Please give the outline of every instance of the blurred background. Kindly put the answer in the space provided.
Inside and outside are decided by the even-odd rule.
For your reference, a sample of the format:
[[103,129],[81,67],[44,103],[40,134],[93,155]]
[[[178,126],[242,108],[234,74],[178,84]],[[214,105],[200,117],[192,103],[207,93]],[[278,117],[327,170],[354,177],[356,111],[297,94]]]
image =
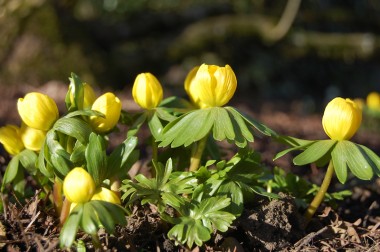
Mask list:
[[189,70],[202,63],[222,65],[229,64],[234,70],[238,79],[238,90],[232,102],[243,102],[253,107],[269,101],[280,101],[286,104],[296,100],[302,102],[305,112],[318,112],[327,101],[338,95],[346,97],[364,97],[371,91],[380,91],[380,0],[359,1],[355,0],[280,0],[276,1],[254,0],[58,0],[0,0],[0,86],[6,87],[27,85],[35,87],[53,80],[67,83],[71,72],[75,72],[85,81],[102,89],[124,90],[130,89],[137,74],[144,72],[150,72],[157,76],[164,87],[166,97],[172,94],[184,96],[183,82]]

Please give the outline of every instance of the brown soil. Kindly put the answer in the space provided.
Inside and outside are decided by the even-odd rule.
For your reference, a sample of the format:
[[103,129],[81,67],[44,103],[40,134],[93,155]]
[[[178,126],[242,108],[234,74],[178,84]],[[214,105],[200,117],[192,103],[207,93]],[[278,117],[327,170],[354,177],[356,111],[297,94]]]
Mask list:
[[[346,188],[353,192],[352,196],[340,203],[336,209],[323,205],[306,228],[302,214],[291,197],[283,194],[279,200],[269,200],[265,198],[258,198],[253,205],[247,206],[243,213],[233,224],[232,228],[225,233],[215,233],[212,239],[201,248],[196,248],[192,251],[358,251],[380,251],[380,178],[365,183],[351,178],[344,187],[333,180],[330,190]],[[33,196],[24,204],[16,202],[4,206],[5,212],[0,215],[0,248],[4,251],[59,251],[59,226],[52,210],[46,206],[47,200]],[[166,237],[168,227],[162,222],[153,206],[135,206],[131,215],[127,217],[128,223],[127,227],[118,227],[114,235],[100,233],[101,242],[105,251],[187,251],[184,247],[176,245]],[[288,107],[286,112],[275,110],[279,106],[262,105],[261,110],[252,112],[249,108],[241,107],[243,111],[251,114],[273,129],[281,133],[308,139],[320,139],[325,137],[320,123],[321,115],[312,115],[304,116]],[[324,173],[323,169],[299,167],[293,167],[291,161],[292,156],[288,155],[274,163],[272,159],[273,155],[285,147],[265,139],[257,138],[253,146],[262,154],[263,161],[271,167],[278,165],[320,185]],[[3,95],[0,113],[0,121],[2,125],[9,123],[19,123],[15,107],[16,99],[31,90],[39,90],[52,96],[56,100],[63,101],[62,94],[66,93],[66,84],[55,83],[51,89],[51,84],[37,88],[10,89],[0,91]],[[359,132],[355,138],[357,142],[366,145],[376,152],[380,153],[380,135],[367,130]],[[129,96],[124,91],[119,97],[125,101],[123,109],[130,110],[134,108]],[[80,232],[77,237],[82,239],[88,251],[93,251],[90,237]],[[2,175],[10,159],[2,149],[0,158]]]

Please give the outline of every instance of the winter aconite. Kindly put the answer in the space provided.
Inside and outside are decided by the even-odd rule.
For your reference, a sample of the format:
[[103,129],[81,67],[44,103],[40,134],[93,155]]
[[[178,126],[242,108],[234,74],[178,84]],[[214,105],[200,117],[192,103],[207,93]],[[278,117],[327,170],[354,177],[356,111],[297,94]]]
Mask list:
[[162,100],[163,96],[163,92],[162,87],[160,83],[154,75],[150,73],[140,73],[136,78],[133,86],[132,93],[134,101],[138,104],[141,108],[149,110],[155,108],[159,105]]
[[35,92],[27,93],[24,98],[19,98],[18,101],[17,106],[19,114],[23,122],[30,127],[41,130],[45,131],[49,130],[54,122],[58,119],[59,115],[58,108],[54,100],[48,96],[41,93]]
[[24,123],[21,128],[21,138],[25,148],[34,151],[39,151],[44,141],[46,136],[46,132],[41,130],[32,128],[27,126]]
[[190,71],[185,81],[185,89],[193,103],[197,105],[202,108],[213,107],[219,107],[223,106],[228,103],[233,96],[236,90],[237,84],[237,80],[234,72],[230,66],[221,67],[214,65],[203,64],[199,67],[196,67]]
[[356,132],[360,126],[362,119],[362,112],[358,105],[353,101],[349,99],[345,99],[338,97],[328,103],[325,110],[322,120],[324,130],[329,137],[334,140],[349,140]]
[[21,129],[18,127],[14,125],[7,125],[0,128],[0,142],[4,147],[7,152],[11,155],[15,155],[22,151],[25,147],[21,139]]
[[116,97],[113,93],[109,92],[97,98],[93,104],[91,108],[92,110],[100,112],[104,115],[104,117],[96,116],[91,116],[91,123],[93,127],[97,132],[104,133],[109,131],[113,129],[116,125],[119,119],[121,111],[121,102],[118,97]]
[[75,203],[84,203],[90,201],[93,196],[95,192],[95,183],[93,179],[89,173],[84,169],[80,167],[76,167],[69,172],[66,176],[63,182],[63,192],[65,196],[70,202]]

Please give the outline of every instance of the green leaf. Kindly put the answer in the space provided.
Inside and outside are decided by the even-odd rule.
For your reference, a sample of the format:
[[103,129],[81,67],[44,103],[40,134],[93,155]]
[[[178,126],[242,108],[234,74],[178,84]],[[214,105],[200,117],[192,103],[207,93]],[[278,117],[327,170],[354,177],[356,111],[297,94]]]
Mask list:
[[[218,190],[217,195],[218,196],[226,196],[231,199],[231,204],[224,210],[236,216],[238,216],[242,213],[244,205],[243,204],[244,200],[243,197],[243,193],[241,189],[235,182],[231,181],[227,181],[224,183],[222,183]],[[222,231],[224,230],[217,228]]]
[[48,178],[53,178],[54,176],[54,169],[51,164],[50,160],[50,156],[48,147],[46,144],[46,139],[42,147],[41,148],[37,161],[36,165],[42,174]]
[[71,112],[64,116],[64,118],[71,118],[81,116],[88,116],[86,117],[95,116],[104,118],[105,116],[104,114],[98,111],[87,109],[83,109],[85,110],[79,110]]
[[328,153],[333,146],[335,145],[337,141],[333,140],[319,140],[321,141],[316,141],[305,149],[302,153],[298,155],[293,159],[293,163],[296,165],[303,165],[315,162],[324,157],[324,155]]
[[158,140],[163,141],[158,145],[161,147],[165,147],[169,145],[174,148],[184,145],[185,147],[205,137],[210,131],[213,125],[214,121],[214,114],[212,108],[207,109],[195,110],[183,115],[175,120],[166,125],[161,136]]
[[85,154],[87,163],[87,169],[93,178],[95,182],[96,186],[100,185],[106,177],[105,178],[106,173],[107,163],[106,149],[105,142],[102,136],[96,134],[92,132],[89,139],[89,143],[87,146]]
[[116,223],[114,217],[113,219],[113,215],[114,213],[108,211],[108,210],[105,206],[106,202],[107,204],[108,202],[97,200],[92,200],[91,203],[97,213],[97,215],[101,224],[104,226],[105,230],[109,233],[113,233],[114,231],[115,225]]
[[96,214],[95,209],[92,205],[90,200],[90,202],[88,202],[84,203],[83,208],[83,212],[80,224],[80,226],[86,233],[91,234],[96,234],[98,229],[98,218]]
[[23,198],[25,194],[25,190],[26,182],[25,178],[24,169],[18,169],[17,173],[13,181],[12,182],[13,186],[13,190],[17,193],[17,197],[21,197]]
[[213,127],[213,136],[215,140],[221,141],[227,139],[233,140],[235,137],[234,129],[228,113],[224,108],[215,108],[214,110],[213,108],[215,120]]
[[235,135],[235,143],[238,147],[242,148],[246,146],[247,142],[253,142],[254,138],[245,121],[245,118],[238,112],[231,107],[225,107],[225,108],[229,113],[231,120],[233,124]]
[[[66,107],[68,111],[72,111],[76,110],[81,107],[83,107],[84,94],[84,90],[82,81],[80,79],[75,73],[71,73],[71,77],[69,77],[70,83],[69,89],[66,95],[65,99]],[[71,94],[70,94],[73,90],[73,101],[71,98]]]
[[155,111],[150,111],[152,112],[148,117],[148,124],[150,131],[152,135],[155,139],[160,139],[161,133],[162,135],[163,128],[162,124],[156,113],[153,112]]
[[161,107],[157,107],[155,110],[155,113],[158,117],[159,118],[165,121],[170,122],[176,119],[177,117],[172,115],[172,114],[169,113],[166,109]]
[[363,155],[358,146],[353,143],[349,141],[341,141],[344,146],[344,148],[346,153],[347,163],[348,167],[354,175],[360,179],[365,180],[370,180],[373,176],[373,171],[371,166]]
[[2,193],[4,190],[6,185],[10,183],[15,179],[19,169],[20,157],[19,155],[15,155],[11,160],[8,165],[5,171],[5,173],[3,177],[1,189]]
[[147,114],[148,113],[144,112],[137,118],[129,129],[127,133],[127,137],[135,136],[136,135],[143,124],[147,119]]
[[211,238],[210,231],[205,227],[203,225],[201,221],[183,217],[180,224],[175,225],[168,233],[169,238],[174,239],[182,244],[186,244],[188,248],[192,248],[194,243],[198,245],[198,246],[202,246],[203,242],[207,241]]
[[347,152],[345,151],[345,147],[343,141],[339,141],[331,152],[332,160],[335,172],[340,183],[344,184],[347,179]]
[[60,241],[60,247],[63,248],[65,247],[70,248],[75,239],[80,222],[82,217],[83,209],[83,204],[77,204],[71,212],[69,216],[61,230],[59,239]]
[[277,133],[265,125],[261,123],[247,115],[244,115],[236,109],[232,107],[224,107],[227,109],[232,113],[234,114],[238,114],[247,122],[256,129],[263,134],[269,136],[277,136]]
[[83,144],[86,145],[88,142],[89,135],[91,134],[92,130],[91,126],[86,122],[83,120],[79,118],[67,118],[63,117],[63,118],[58,119],[55,123],[52,130],[58,131],[64,134],[72,137],[78,140]]
[[[136,147],[138,142],[138,138],[133,136],[132,136],[130,137],[129,137],[122,143],[115,148],[108,158],[107,163],[107,170],[106,168],[107,174],[106,173],[107,178],[109,178],[121,173],[127,174],[127,168],[128,168],[132,167],[127,165],[129,164],[133,164],[138,158],[138,152],[134,152],[135,147]],[[132,154],[135,153],[135,155]]]
[[29,174],[34,175],[36,175],[37,170],[36,163],[38,158],[37,154],[33,151],[26,149],[19,153],[20,157],[20,161],[23,167],[27,170]]
[[79,165],[75,165],[77,166],[81,166],[86,163],[85,153],[86,149],[86,146],[81,143],[80,141],[76,141],[73,149],[71,154],[70,155],[70,160],[74,163]]
[[306,147],[310,145],[316,141],[314,140],[309,140],[299,139],[294,137],[281,135],[277,135],[276,137],[275,135],[275,140],[276,140],[287,145],[294,147],[302,147],[300,146]]
[[371,150],[365,146],[356,144],[361,151],[363,155],[371,166],[373,170],[377,175],[378,176],[380,176],[380,159],[378,155],[377,155]]

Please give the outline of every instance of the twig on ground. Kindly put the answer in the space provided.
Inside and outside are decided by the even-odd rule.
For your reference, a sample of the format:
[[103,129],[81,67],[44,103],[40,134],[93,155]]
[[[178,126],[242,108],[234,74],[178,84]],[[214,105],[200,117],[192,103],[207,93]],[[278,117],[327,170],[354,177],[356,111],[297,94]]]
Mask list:
[[313,232],[302,238],[302,239],[295,243],[295,251],[299,251],[301,250],[303,246],[307,245],[312,239],[324,232],[328,229],[328,226],[326,226],[316,232]]

